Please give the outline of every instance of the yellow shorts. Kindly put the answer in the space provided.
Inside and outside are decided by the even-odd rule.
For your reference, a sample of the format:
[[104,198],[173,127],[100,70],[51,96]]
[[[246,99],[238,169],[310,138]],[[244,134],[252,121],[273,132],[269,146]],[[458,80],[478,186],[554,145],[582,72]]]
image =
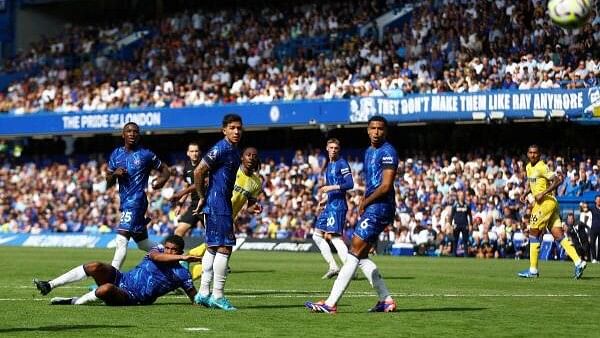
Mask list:
[[204,243],[194,248],[189,251],[189,255],[201,257],[203,256],[207,248],[207,245]]
[[559,210],[558,202],[553,198],[545,198],[541,204],[535,203],[533,207],[532,212],[530,219],[530,229],[536,229],[543,230],[548,227],[552,228],[557,227],[561,227],[562,225],[560,217]]

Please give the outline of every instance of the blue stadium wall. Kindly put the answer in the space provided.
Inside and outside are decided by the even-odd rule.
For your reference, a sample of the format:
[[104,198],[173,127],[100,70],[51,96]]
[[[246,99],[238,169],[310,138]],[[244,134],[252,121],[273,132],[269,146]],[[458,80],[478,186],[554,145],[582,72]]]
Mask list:
[[219,128],[223,115],[230,113],[236,113],[242,116],[245,126],[261,128],[315,125],[345,125],[366,122],[371,116],[382,115],[393,123],[402,124],[436,122],[470,122],[498,120],[534,120],[558,118],[588,122],[595,122],[600,108],[600,88],[591,88],[570,90],[560,89],[520,91],[502,91],[456,94],[452,93],[415,95],[398,98],[378,97],[368,97],[349,100],[274,102],[266,104],[235,104],[166,109],[155,108],[110,110],[99,112],[58,113],[52,112],[19,115],[7,114],[0,116],[0,136],[14,137],[48,135],[71,135],[115,133],[128,121],[137,122],[144,131],[174,132],[180,130],[215,130]]

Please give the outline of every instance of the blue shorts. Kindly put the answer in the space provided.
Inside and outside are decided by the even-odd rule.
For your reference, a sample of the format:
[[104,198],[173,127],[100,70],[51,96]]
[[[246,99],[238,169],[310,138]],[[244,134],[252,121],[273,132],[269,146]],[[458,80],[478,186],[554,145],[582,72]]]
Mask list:
[[315,228],[324,232],[329,233],[341,235],[343,231],[346,220],[346,210],[329,210],[325,209],[318,218],[316,223]]
[[120,222],[117,230],[122,230],[130,233],[136,242],[148,238],[146,225],[148,222],[145,216],[146,210],[145,208],[143,209],[125,209],[121,211]]
[[217,246],[235,246],[236,240],[234,232],[233,219],[231,215],[226,215],[204,214],[206,244],[210,247]]
[[373,244],[377,242],[379,234],[382,232],[387,225],[393,224],[393,215],[382,215],[379,213],[365,212],[357,222],[354,228],[354,236],[358,236],[360,238],[365,242]]
[[136,290],[136,281],[133,274],[129,273],[123,273],[117,270],[116,269],[115,285],[120,289],[126,293],[128,297],[128,301],[127,305],[136,305],[142,303],[138,296],[133,292]]

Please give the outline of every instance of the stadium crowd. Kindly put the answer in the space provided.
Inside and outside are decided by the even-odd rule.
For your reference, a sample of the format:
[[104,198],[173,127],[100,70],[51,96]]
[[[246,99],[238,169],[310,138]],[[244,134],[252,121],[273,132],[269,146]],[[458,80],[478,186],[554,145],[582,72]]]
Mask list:
[[[182,12],[159,20],[102,28],[71,27],[61,36],[38,43],[3,67],[8,70],[40,67],[40,72],[10,86],[0,97],[0,111],[22,114],[46,110],[60,112],[105,110],[114,108],[177,107],[284,100],[349,98],[365,96],[400,96],[413,93],[471,92],[499,89],[574,88],[597,86],[600,74],[600,60],[598,50],[600,17],[596,15],[584,27],[568,33],[551,24],[545,14],[545,2],[539,1],[500,0],[490,1],[418,1],[409,21],[402,26],[384,30],[381,42],[375,29],[361,35],[359,30],[385,12],[401,8],[406,1],[392,0],[354,0],[341,2],[325,1],[266,8],[235,8],[211,12],[199,10]],[[142,29],[150,31],[130,60],[99,52],[101,46],[114,46],[116,40]],[[73,54],[86,56],[72,66],[65,65],[64,59]]]
[[[450,211],[459,190],[465,191],[472,214],[473,223],[469,230],[469,246],[467,255],[481,257],[520,257],[528,252],[512,245],[516,240],[526,245],[529,209],[518,199],[524,191],[525,165],[522,158],[506,154],[442,153],[427,155],[403,154],[398,167],[398,177],[395,183],[397,208],[395,222],[382,234],[381,239],[398,244],[403,243],[414,246],[419,254],[452,255],[453,226],[450,220]],[[39,167],[30,162],[17,166],[5,164],[0,169],[0,232],[36,234],[54,232],[111,233],[118,223],[118,190],[114,187],[107,189],[103,174],[107,165],[101,158],[77,165],[54,164]],[[260,174],[263,179],[263,191],[258,200],[264,207],[262,213],[256,216],[242,211],[236,222],[237,237],[268,238],[302,240],[310,237],[317,212],[317,190],[323,183],[322,169],[327,162],[322,152],[315,149],[308,151],[298,150],[292,159],[276,161],[268,158],[261,166]],[[551,153],[547,162],[551,169],[565,176],[564,182],[558,189],[558,196],[578,196],[588,191],[600,191],[600,161],[586,155],[572,161]],[[154,192],[149,185],[149,215],[152,220],[148,225],[149,233],[161,235],[171,234],[177,222],[177,209],[169,203],[169,196],[186,186],[182,178],[183,164],[178,162],[171,168],[174,174],[163,189]],[[349,239],[358,216],[357,208],[364,191],[362,176],[362,161],[350,156],[348,160],[354,176],[355,186],[347,195],[349,206],[345,236]],[[583,218],[586,211],[582,205],[581,218],[588,228],[592,220]],[[200,235],[197,229],[191,234]]]

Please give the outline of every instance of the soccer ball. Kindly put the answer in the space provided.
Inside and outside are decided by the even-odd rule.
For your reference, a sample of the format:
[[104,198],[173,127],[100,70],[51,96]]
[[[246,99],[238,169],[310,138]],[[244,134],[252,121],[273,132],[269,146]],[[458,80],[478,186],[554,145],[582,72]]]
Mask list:
[[564,28],[576,28],[581,26],[586,22],[592,11],[592,0],[550,0],[548,3],[548,14],[551,20],[557,25]]

